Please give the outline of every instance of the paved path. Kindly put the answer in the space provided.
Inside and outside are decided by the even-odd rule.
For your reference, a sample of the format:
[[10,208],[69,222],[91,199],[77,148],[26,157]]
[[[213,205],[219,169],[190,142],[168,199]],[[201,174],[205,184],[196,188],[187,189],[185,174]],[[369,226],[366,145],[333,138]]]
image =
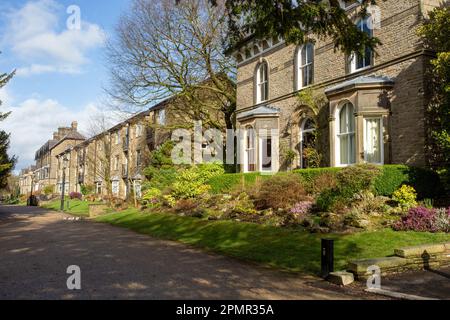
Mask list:
[[397,275],[384,277],[382,280],[382,288],[391,291],[428,298],[446,300],[450,300],[450,267],[446,267],[438,270],[433,269],[413,272],[408,272]]
[[[225,257],[206,253],[174,242],[163,241],[112,226],[86,221],[77,222],[64,220],[64,215],[35,208],[0,206],[0,299],[202,299],[352,299],[374,297],[355,289],[342,289],[312,277],[301,277],[262,268]],[[66,286],[67,275],[66,270],[69,265],[80,265],[82,276],[82,290],[77,292],[69,291]]]

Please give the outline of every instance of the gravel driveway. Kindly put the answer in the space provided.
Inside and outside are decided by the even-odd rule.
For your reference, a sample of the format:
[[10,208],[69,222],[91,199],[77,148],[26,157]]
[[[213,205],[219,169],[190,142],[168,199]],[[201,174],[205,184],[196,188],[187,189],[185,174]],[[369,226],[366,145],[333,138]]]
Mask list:
[[[342,299],[373,298],[373,296],[362,294],[359,289],[342,289],[312,277],[302,277],[263,268],[218,255],[210,254],[173,242],[159,240],[123,229],[88,221],[67,221],[64,215],[35,208],[8,206],[0,206],[0,299],[194,299]],[[69,291],[66,285],[67,277],[66,271],[69,265],[78,265],[81,269],[82,291]]]

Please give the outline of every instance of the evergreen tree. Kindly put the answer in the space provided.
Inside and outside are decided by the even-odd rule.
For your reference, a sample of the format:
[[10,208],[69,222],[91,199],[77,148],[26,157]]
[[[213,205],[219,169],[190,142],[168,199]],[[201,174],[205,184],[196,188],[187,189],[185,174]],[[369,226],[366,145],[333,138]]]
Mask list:
[[[9,147],[10,141],[10,135],[4,131],[0,129],[0,188],[4,188],[7,184],[7,179],[16,162],[16,157],[10,157],[7,152]],[[0,89],[4,87],[13,76],[14,72],[9,74],[3,73],[5,74],[0,74]],[[0,110],[0,122],[4,120],[8,117],[10,113],[2,113]],[[0,107],[2,103],[0,100]]]
[[432,102],[428,105],[430,137],[431,137],[429,154],[432,167],[438,168],[446,168],[449,172],[449,183],[450,181],[450,80],[450,40],[449,36],[450,30],[450,7],[435,8],[430,14],[429,18],[419,30],[419,33],[422,37],[427,48],[435,52],[436,56],[431,62],[429,73],[431,80],[428,84]]
[[[349,17],[348,13],[342,6],[342,2],[338,0],[255,0],[208,0],[215,5],[224,2],[227,9],[228,24],[229,30],[226,45],[230,51],[250,34],[257,39],[267,39],[280,36],[289,44],[302,44],[309,40],[312,35],[318,37],[332,39],[336,48],[348,54],[355,52],[363,53],[367,47],[373,49],[381,43],[376,37],[372,37],[356,27],[354,20]],[[356,8],[356,15],[362,18],[367,17],[371,7],[376,5],[376,0],[358,0],[359,4]],[[357,4],[357,1],[344,1],[350,4]],[[179,3],[184,0],[175,0]]]

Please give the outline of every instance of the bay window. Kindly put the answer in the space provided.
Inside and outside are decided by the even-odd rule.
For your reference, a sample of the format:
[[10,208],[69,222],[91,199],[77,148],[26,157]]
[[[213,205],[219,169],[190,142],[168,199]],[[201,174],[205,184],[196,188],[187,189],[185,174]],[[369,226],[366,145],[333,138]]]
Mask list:
[[346,103],[341,109],[339,113],[338,132],[337,136],[338,146],[338,156],[339,164],[342,166],[354,164],[356,163],[356,151],[355,128],[355,123],[354,108],[351,103]]

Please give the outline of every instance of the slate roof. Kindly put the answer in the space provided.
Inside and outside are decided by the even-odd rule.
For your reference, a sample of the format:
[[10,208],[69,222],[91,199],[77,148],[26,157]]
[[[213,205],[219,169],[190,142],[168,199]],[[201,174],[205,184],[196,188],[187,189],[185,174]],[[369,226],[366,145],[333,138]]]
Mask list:
[[393,85],[394,82],[391,78],[385,77],[365,76],[362,76],[355,78],[341,83],[325,90],[326,95],[327,94],[349,88],[356,87],[360,85],[380,84],[381,85]]
[[279,115],[280,109],[266,105],[262,105],[254,109],[238,114],[237,119],[242,119],[257,116],[275,116]]

